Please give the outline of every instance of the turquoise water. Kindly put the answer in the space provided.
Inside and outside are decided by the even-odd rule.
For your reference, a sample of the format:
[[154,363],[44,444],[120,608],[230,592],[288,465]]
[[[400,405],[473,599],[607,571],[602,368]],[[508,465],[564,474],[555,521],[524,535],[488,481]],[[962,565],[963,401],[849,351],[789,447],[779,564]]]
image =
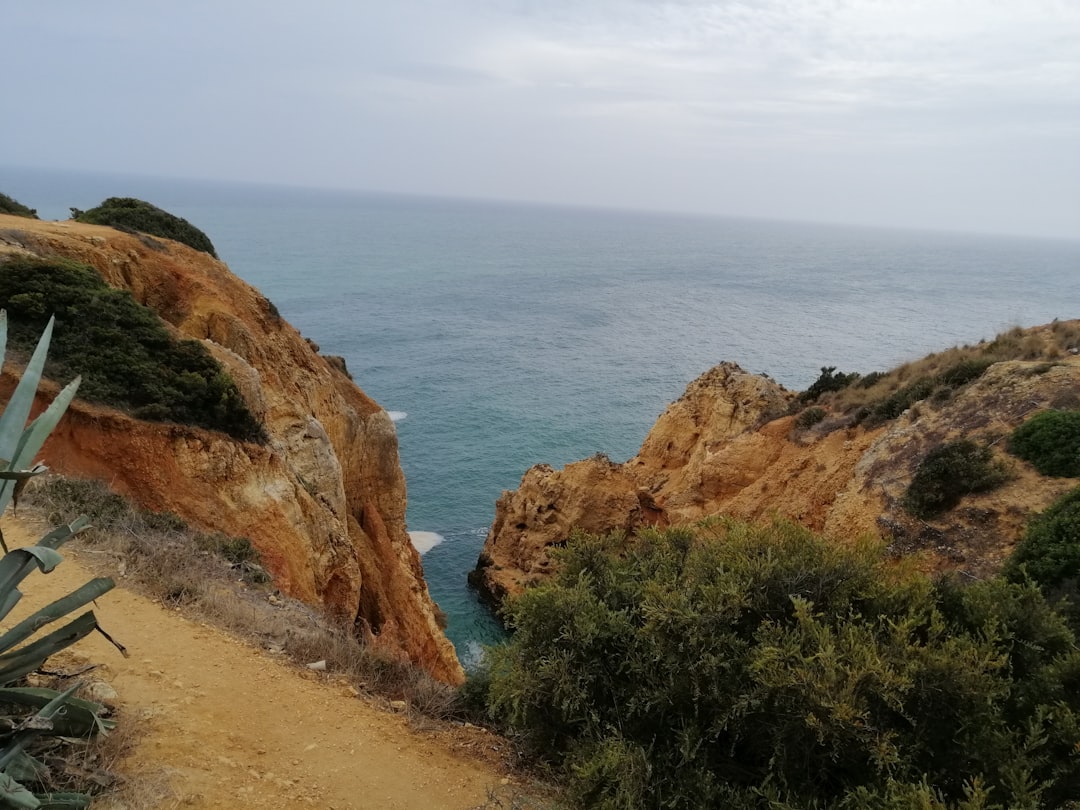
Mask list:
[[1050,241],[368,195],[23,171],[0,170],[0,188],[49,218],[67,217],[68,205],[87,209],[107,196],[139,196],[187,218],[206,232],[233,271],[262,290],[289,321],[329,353],[343,355],[358,384],[397,417],[402,461],[409,488],[408,527],[443,538],[422,558],[432,594],[450,617],[449,634],[466,660],[500,631],[464,584],[494,515],[494,500],[534,463],[562,464],[601,451],[620,461],[634,454],[655,418],[698,374],[726,359],[799,390],[810,384],[824,364],[867,373],[949,346],[984,339],[1011,327],[1077,316],[1080,241]]

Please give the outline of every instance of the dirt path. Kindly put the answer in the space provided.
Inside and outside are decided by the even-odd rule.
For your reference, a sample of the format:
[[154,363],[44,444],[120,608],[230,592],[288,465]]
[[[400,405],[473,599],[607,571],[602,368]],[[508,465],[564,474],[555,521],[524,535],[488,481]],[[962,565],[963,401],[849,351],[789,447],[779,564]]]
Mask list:
[[[168,781],[172,797],[155,802],[154,807],[234,808],[377,808],[382,809],[473,808],[484,803],[488,787],[506,781],[492,767],[451,749],[447,743],[410,730],[404,718],[357,698],[347,685],[323,673],[302,672],[218,630],[188,619],[120,586],[102,598],[94,609],[103,627],[129,650],[126,660],[96,633],[73,648],[95,664],[120,695],[122,723],[141,722],[147,731],[122,768],[130,775]],[[34,572],[24,583],[20,615],[63,595],[94,576],[67,550],[64,563],[47,576]],[[10,547],[33,541],[17,523],[5,518],[4,532]]]

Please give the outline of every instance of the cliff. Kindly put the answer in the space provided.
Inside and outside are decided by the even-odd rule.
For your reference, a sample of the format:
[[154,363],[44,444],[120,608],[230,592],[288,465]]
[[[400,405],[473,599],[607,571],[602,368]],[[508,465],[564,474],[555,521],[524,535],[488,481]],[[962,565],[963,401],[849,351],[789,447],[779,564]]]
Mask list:
[[281,591],[355,622],[372,643],[407,657],[447,682],[458,683],[464,677],[452,647],[438,626],[419,560],[405,528],[406,488],[398,457],[396,430],[387,414],[349,379],[340,360],[326,358],[278,316],[273,306],[256,290],[233,275],[222,262],[175,242],[143,238],[106,227],[67,222],[40,222],[0,215],[0,261],[5,253],[66,258],[94,267],[109,285],[130,291],[137,301],[153,309],[174,333],[201,341],[234,378],[249,408],[265,425],[270,441],[264,445],[238,441],[218,432],[167,423],[141,421],[116,410],[77,401],[42,452],[47,464],[61,473],[101,479],[149,509],[173,512],[201,528],[250,538]]
[[[551,550],[563,544],[573,530],[632,532],[640,527],[680,525],[720,512],[752,521],[782,515],[841,541],[869,534],[884,536],[894,554],[918,554],[923,568],[957,569],[977,578],[993,572],[1010,552],[1028,518],[1077,484],[1074,479],[1045,478],[1021,461],[1004,455],[1003,438],[1033,412],[1047,407],[1080,407],[1079,320],[1009,334],[1007,341],[948,351],[865,381],[874,384],[822,396],[816,425],[798,421],[801,399],[769,379],[747,373],[727,362],[703,374],[660,416],[635,457],[619,465],[601,456],[573,463],[558,471],[544,464],[527,470],[517,490],[505,492],[496,504],[496,516],[470,581],[495,602],[542,578],[553,568]],[[902,509],[901,500],[920,460],[933,448],[962,437],[989,444],[1014,473],[1010,481],[990,493],[967,495],[958,507],[931,521],[918,520]],[[867,418],[876,411],[865,403],[895,401],[921,372],[928,393],[891,420]],[[949,363],[955,368],[986,367],[979,377],[949,386]],[[1009,354],[1012,346],[1024,359],[971,361]]]

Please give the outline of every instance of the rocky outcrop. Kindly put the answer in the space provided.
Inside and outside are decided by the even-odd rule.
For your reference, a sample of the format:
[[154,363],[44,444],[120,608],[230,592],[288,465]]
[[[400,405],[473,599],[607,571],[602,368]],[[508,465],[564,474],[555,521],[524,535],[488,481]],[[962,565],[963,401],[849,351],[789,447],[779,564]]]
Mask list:
[[111,286],[127,289],[181,335],[202,341],[231,374],[252,411],[263,421],[271,440],[265,445],[240,442],[219,433],[171,424],[144,422],[110,409],[77,401],[42,452],[49,466],[63,473],[100,478],[149,509],[170,511],[203,528],[250,538],[278,585],[285,592],[355,622],[373,644],[408,657],[448,683],[464,677],[452,646],[438,627],[418,556],[407,535],[405,524],[406,488],[399,462],[395,428],[388,415],[350,380],[342,362],[327,361],[289,324],[259,292],[233,275],[223,263],[177,243],[142,238],[101,226],[43,222],[0,216],[0,251],[64,257],[93,266]]
[[724,363],[701,376],[660,416],[635,457],[619,465],[601,457],[574,463],[559,471],[543,464],[526,471],[518,490],[503,493],[471,582],[496,602],[553,571],[552,549],[561,546],[575,529],[598,532],[679,525],[720,513],[754,521],[783,516],[842,541],[870,534],[883,535],[896,553],[917,553],[923,568],[957,568],[974,577],[994,572],[1014,545],[1027,519],[1078,483],[1071,479],[1045,479],[1021,461],[1008,458],[1015,477],[995,491],[966,497],[960,506],[934,521],[919,521],[902,510],[900,501],[920,460],[936,445],[965,436],[991,444],[1004,459],[1001,439],[1034,411],[1076,399],[1080,384],[1080,358],[1068,355],[1053,364],[1019,361],[1000,362],[950,396],[923,400],[896,419],[871,429],[849,420],[828,420],[808,429],[797,429],[792,411],[797,397],[766,377],[748,374],[734,364]]

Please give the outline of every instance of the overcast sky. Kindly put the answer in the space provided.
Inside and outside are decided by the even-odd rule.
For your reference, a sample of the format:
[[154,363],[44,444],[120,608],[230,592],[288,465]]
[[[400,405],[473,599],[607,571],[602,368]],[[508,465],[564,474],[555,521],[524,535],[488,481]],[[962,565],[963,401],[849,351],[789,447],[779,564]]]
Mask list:
[[75,169],[300,185],[1080,238],[1080,0],[378,0],[173,0],[54,0],[5,4],[0,165]]

